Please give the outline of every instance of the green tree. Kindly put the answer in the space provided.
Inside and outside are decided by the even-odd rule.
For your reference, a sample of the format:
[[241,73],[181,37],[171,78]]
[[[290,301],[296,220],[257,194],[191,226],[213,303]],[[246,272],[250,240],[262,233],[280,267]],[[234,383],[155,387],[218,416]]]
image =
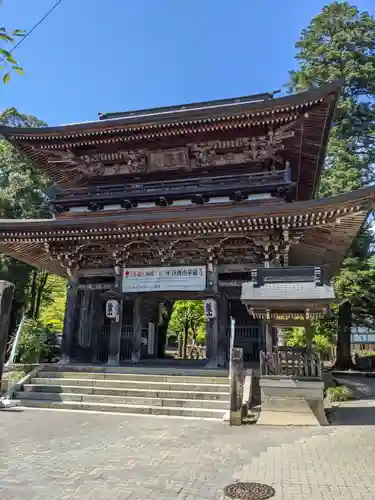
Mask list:
[[12,70],[20,74],[24,73],[23,69],[18,64],[11,53],[12,47],[15,43],[16,39],[25,35],[25,31],[16,29],[11,32],[7,31],[5,27],[0,27],[0,69],[3,73],[2,79],[5,84],[9,81]]
[[58,348],[57,335],[53,328],[48,327],[39,321],[32,319],[28,319],[25,323],[21,333],[17,354],[17,360],[23,363],[38,363],[43,361],[47,361],[49,362],[58,355]]
[[334,80],[341,79],[343,83],[342,93],[332,130],[325,169],[321,187],[321,195],[325,196],[344,192],[374,182],[375,142],[375,115],[373,110],[375,91],[375,20],[368,12],[361,12],[355,7],[346,2],[334,2],[330,5],[325,6],[320,14],[313,19],[308,27],[302,31],[300,40],[296,43],[297,53],[296,58],[300,68],[291,72],[288,86],[291,91],[300,91],[312,87],[317,87]]
[[[332,344],[332,339],[330,335],[327,335],[327,331],[323,329],[323,333],[318,333],[321,331],[321,327],[319,323],[313,325],[313,332],[312,342],[313,350],[322,353],[327,353]],[[306,347],[307,343],[305,328],[300,327],[290,328],[286,329],[284,334],[286,343],[287,346],[298,347]]]
[[[49,182],[34,165],[8,143],[0,138],[0,217],[9,219],[18,218],[27,218],[52,217],[45,193]],[[40,285],[33,287],[33,278],[41,281],[31,266],[4,255],[0,253],[0,278],[15,283],[15,297],[12,310],[11,329],[14,329],[23,312],[35,308],[30,306],[30,301],[38,299],[33,291],[38,290],[42,293]],[[0,124],[10,126],[41,126],[46,125],[36,118],[18,113],[15,108],[11,108],[0,114]]]
[[61,277],[53,275],[48,275],[41,299],[41,303],[38,317],[43,324],[50,328],[52,328],[59,332],[62,332],[65,310],[67,287],[67,280]]
[[[335,1],[323,9],[302,32],[300,40],[296,43],[298,69],[291,72],[288,86],[291,91],[300,91],[339,79],[343,81],[343,88],[332,130],[319,195],[324,197],[339,194],[374,183],[375,151],[375,115],[374,111],[375,95],[375,20],[368,12],[360,12],[358,8],[346,2]],[[352,300],[354,317],[359,320],[370,317],[375,320],[375,311],[372,305],[375,301],[374,266],[371,260],[373,249],[373,236],[367,226],[355,241],[349,258],[344,262],[341,274],[335,278],[335,289],[338,298]],[[326,325],[329,334],[333,323],[337,327],[337,306],[331,318],[319,326],[322,331]]]
[[199,332],[199,329],[203,327],[205,323],[204,302],[197,300],[186,300],[184,301],[176,301],[174,304],[173,310],[169,326],[169,331],[175,333],[179,338],[183,337],[183,350],[182,357],[186,359],[188,337],[190,332],[194,340]]

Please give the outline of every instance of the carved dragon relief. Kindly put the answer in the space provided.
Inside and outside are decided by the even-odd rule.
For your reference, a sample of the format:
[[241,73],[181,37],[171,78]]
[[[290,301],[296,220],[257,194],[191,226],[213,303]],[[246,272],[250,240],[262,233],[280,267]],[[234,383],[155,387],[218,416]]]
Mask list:
[[35,147],[36,151],[49,154],[48,165],[68,164],[65,169],[74,171],[85,177],[106,176],[124,174],[141,173],[151,171],[183,169],[192,170],[198,168],[250,162],[260,162],[268,159],[275,163],[282,163],[283,159],[278,153],[285,148],[285,140],[294,136],[293,126],[295,121],[278,128],[269,130],[267,135],[252,137],[247,137],[230,140],[215,140],[189,144],[185,147],[156,150],[120,150],[112,152],[93,152],[80,155],[71,150],[66,151],[39,149]]

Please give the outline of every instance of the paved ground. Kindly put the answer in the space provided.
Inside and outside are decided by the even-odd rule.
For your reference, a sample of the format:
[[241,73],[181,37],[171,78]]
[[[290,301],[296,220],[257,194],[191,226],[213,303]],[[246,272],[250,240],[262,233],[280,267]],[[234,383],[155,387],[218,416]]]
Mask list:
[[307,500],[375,499],[375,478],[373,467],[375,460],[375,407],[371,407],[366,417],[373,425],[352,426],[352,410],[340,414],[346,426],[323,428],[268,428],[252,425],[234,429],[217,422],[183,420],[151,417],[127,417],[112,415],[29,410],[21,411],[0,411],[0,500],[21,499],[35,500],[54,499],[109,500],[113,499],[136,500],[151,499],[170,500],[174,499],[185,500],[219,499],[223,497],[222,488],[233,481],[259,481],[273,486],[276,490],[275,500]]

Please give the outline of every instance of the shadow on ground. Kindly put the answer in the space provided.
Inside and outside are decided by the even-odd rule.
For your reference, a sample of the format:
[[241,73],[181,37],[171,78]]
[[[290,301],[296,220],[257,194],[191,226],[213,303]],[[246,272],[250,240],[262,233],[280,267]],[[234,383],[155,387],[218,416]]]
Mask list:
[[340,376],[335,378],[339,384],[347,386],[352,392],[354,400],[339,404],[333,411],[332,420],[333,425],[348,425],[350,426],[375,425],[375,378],[371,378],[352,376]]
[[333,415],[332,421],[333,425],[356,426],[371,425],[375,425],[375,401],[372,401],[372,405],[369,405],[367,400],[362,400],[351,403],[347,403],[343,404],[335,409]]

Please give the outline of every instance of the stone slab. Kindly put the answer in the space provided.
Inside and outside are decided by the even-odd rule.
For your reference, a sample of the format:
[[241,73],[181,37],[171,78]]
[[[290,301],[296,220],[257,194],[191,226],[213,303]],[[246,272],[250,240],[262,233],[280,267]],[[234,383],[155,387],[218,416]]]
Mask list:
[[47,400],[23,399],[22,404],[25,408],[30,407],[60,410],[76,410],[102,412],[119,413],[137,415],[155,415],[181,417],[186,417],[204,419],[215,419],[222,420],[226,410],[216,409],[177,407],[170,407],[159,405],[153,406],[138,404],[132,404],[108,403],[102,402],[98,403],[81,401],[55,401]]
[[260,377],[261,403],[261,411],[257,423],[261,425],[328,425],[324,408],[324,382],[316,379],[306,379],[298,380],[287,377],[272,377]]
[[135,500],[224,500],[223,488],[236,480],[260,482],[275,487],[276,493],[273,500],[374,500],[375,482],[373,467],[375,460],[375,436],[374,413],[365,425],[336,427],[263,427],[252,426],[232,427],[213,421],[119,415],[37,410],[1,412],[0,439],[2,450],[0,472],[1,500],[19,500],[25,498],[32,500],[106,500],[110,499]]
[[154,398],[158,397],[168,399],[175,398],[180,399],[215,400],[229,401],[229,391],[223,392],[216,391],[212,392],[208,391],[178,391],[170,390],[170,391],[154,389],[155,390],[144,389],[101,387],[97,385],[86,386],[82,385],[68,385],[68,380],[66,385],[42,384],[24,384],[22,387],[25,392],[50,392],[58,393],[65,392],[87,394],[137,397],[145,397]]

